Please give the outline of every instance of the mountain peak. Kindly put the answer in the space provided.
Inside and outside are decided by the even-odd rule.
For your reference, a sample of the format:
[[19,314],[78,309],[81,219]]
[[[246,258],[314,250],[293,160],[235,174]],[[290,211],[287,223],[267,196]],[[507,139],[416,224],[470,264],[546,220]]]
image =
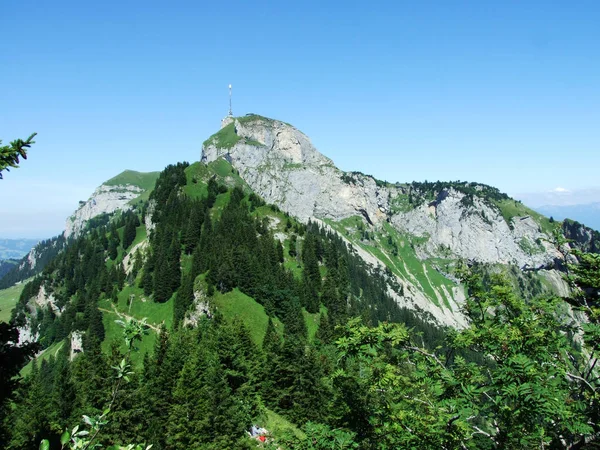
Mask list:
[[222,157],[230,161],[235,167],[236,163],[251,164],[255,167],[267,163],[276,165],[280,163],[287,164],[304,164],[312,166],[319,166],[324,165],[333,166],[333,162],[317,151],[306,135],[288,123],[254,114],[248,114],[241,117],[227,117],[223,119],[221,129],[206,140],[203,145],[202,161],[209,162]]

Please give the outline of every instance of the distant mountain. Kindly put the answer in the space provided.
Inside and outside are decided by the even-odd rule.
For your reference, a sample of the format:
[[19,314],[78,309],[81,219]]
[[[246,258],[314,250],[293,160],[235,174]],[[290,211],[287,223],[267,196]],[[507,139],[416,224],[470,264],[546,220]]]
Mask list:
[[549,217],[552,217],[557,220],[572,219],[584,224],[587,226],[596,230],[600,230],[600,202],[595,202],[595,203],[572,205],[566,205],[562,206],[558,205],[545,205],[533,209]]
[[27,254],[39,241],[39,239],[0,239],[0,260],[11,259],[17,259],[21,258]]

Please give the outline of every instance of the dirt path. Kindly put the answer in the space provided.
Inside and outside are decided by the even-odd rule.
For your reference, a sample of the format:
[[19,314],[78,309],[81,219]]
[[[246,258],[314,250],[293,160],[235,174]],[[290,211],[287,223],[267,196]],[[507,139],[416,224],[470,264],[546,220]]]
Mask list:
[[[112,307],[112,311],[104,308],[97,308],[101,311],[109,313],[113,313],[120,317],[120,318],[138,320],[140,320],[130,315],[120,312],[117,310],[115,305],[113,303]],[[161,332],[160,331],[158,327],[149,323],[146,323],[146,325],[157,333]]]

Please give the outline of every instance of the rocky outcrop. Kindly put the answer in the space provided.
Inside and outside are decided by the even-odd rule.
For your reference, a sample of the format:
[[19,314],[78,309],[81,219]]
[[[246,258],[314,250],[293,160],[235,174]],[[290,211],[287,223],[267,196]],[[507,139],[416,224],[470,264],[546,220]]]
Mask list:
[[562,229],[565,237],[571,241],[571,246],[584,252],[600,253],[600,232],[586,226],[576,221],[566,219],[563,223]]
[[356,175],[353,182],[347,182],[342,179],[344,173],[335,167],[332,161],[318,152],[311,143],[308,137],[292,126],[279,121],[254,116],[253,118],[242,118],[236,119],[225,127],[234,127],[239,140],[229,148],[219,146],[218,135],[208,139],[203,148],[202,161],[208,163],[222,157],[229,161],[253,190],[263,197],[269,203],[273,203],[304,221],[312,217],[317,217],[338,220],[355,215],[362,215],[371,223],[379,222],[385,219],[385,209],[388,203],[388,190],[378,188],[373,178],[361,175]]
[[203,289],[199,289],[194,291],[193,307],[190,311],[186,312],[183,322],[183,327],[196,327],[201,317],[206,316],[210,318],[212,315],[209,302],[206,294]]
[[551,265],[560,255],[548,241],[548,236],[541,232],[540,227],[530,216],[514,217],[509,225],[498,209],[481,198],[474,197],[472,206],[464,206],[464,194],[450,188],[439,195],[437,201],[425,204],[406,212],[400,212],[391,216],[391,222],[398,230],[426,239],[426,243],[419,249],[424,252],[423,256],[438,257],[441,248],[448,249],[454,256],[478,262],[489,263],[514,264],[524,268],[534,267],[539,268]]
[[131,208],[130,201],[136,198],[144,192],[144,189],[134,185],[102,185],[95,190],[90,198],[79,207],[72,216],[67,219],[64,233],[65,237],[76,236],[84,229],[86,223],[92,218],[104,213],[109,214],[117,210],[127,210]]
[[70,336],[70,355],[69,360],[72,361],[76,355],[84,351],[83,346],[83,331],[73,331]]
[[331,160],[319,153],[305,135],[289,124],[256,116],[245,117],[229,119],[220,133],[235,133],[237,141],[229,146],[220,146],[219,133],[208,139],[203,147],[202,160],[207,163],[222,157],[231,163],[250,187],[268,202],[276,204],[283,210],[305,221],[311,218],[330,219],[336,221],[353,216],[361,216],[368,225],[377,226],[387,220],[399,231],[426,238],[428,242],[419,249],[423,257],[440,255],[440,248],[447,249],[453,256],[481,262],[517,264],[521,267],[536,268],[549,266],[559,256],[531,216],[515,217],[508,224],[498,209],[480,197],[474,197],[471,205],[463,202],[465,194],[452,189],[441,191],[434,202],[426,203],[404,212],[392,211],[392,200],[402,192],[396,186],[376,181],[373,177],[354,172],[346,173],[336,168]]
[[136,256],[139,253],[143,257],[145,250],[149,245],[149,241],[147,239],[140,242],[130,249],[130,250],[123,258],[122,266],[126,274],[130,275],[133,270]]
[[26,317],[23,325],[18,327],[19,335],[19,339],[17,345],[20,346],[24,345],[28,343],[35,342],[39,339],[39,333],[33,330],[32,325],[32,321],[30,317]]
[[53,294],[46,291],[45,285],[42,285],[39,291],[37,296],[33,298],[33,301],[30,306],[31,312],[35,312],[39,308],[44,309],[48,307],[52,309],[53,313],[60,317],[61,311],[56,304],[56,300]]
[[[486,263],[515,264],[522,268],[538,270],[553,267],[555,260],[563,257],[549,242],[549,238],[531,215],[513,217],[507,222],[498,206],[488,200],[478,187],[474,187],[475,195],[466,196],[464,192],[451,188],[445,188],[435,193],[434,201],[417,203],[397,208],[399,195],[407,197],[406,189],[401,186],[382,182],[358,172],[347,173],[337,169],[331,160],[318,152],[306,135],[289,124],[254,115],[237,118],[228,118],[222,122],[222,129],[203,144],[201,161],[208,163],[223,158],[230,162],[247,184],[268,203],[272,203],[303,221],[318,219],[337,222],[353,216],[360,216],[369,229],[382,231],[387,221],[398,233],[420,238],[414,249],[420,258],[457,258]],[[390,290],[390,294],[400,305],[421,311],[442,325],[463,326],[466,322],[460,312],[460,306],[465,297],[461,287],[433,286],[436,300],[429,299],[415,277],[401,278],[396,274],[389,284],[402,287]],[[356,245],[355,249],[374,269],[384,264],[379,258]],[[428,276],[424,265],[424,275]]]
[[[392,273],[389,277],[388,294],[399,306],[418,311],[432,321],[442,326],[450,326],[458,328],[464,327],[467,323],[466,319],[460,312],[460,308],[465,298],[462,286],[457,286],[450,292],[448,292],[446,296],[450,304],[450,308],[444,308],[437,305],[428,298],[417,284],[416,280],[411,280],[400,277]],[[318,219],[313,219],[320,225],[329,231],[338,235],[348,245],[352,247],[353,251],[365,261],[370,266],[371,270],[385,270],[385,264],[379,259],[359,246],[354,245],[344,236],[336,231],[335,229]],[[400,289],[395,289],[391,286],[398,286]]]

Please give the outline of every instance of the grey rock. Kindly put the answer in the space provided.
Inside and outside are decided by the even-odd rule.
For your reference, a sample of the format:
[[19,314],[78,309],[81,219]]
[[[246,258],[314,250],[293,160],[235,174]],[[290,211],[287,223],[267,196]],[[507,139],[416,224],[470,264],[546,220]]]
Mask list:
[[[239,140],[228,147],[220,146],[219,136],[210,138],[203,145],[201,160],[206,163],[222,158],[228,160],[250,187],[266,201],[277,205],[284,211],[305,222],[316,219],[337,221],[354,216],[361,216],[367,225],[379,230],[386,220],[399,232],[424,238],[425,243],[414,248],[420,258],[445,256],[487,263],[515,264],[523,268],[549,268],[561,256],[548,241],[549,237],[545,235],[532,217],[516,217],[508,224],[498,208],[475,195],[470,206],[461,201],[465,194],[453,189],[442,191],[434,202],[421,205],[407,211],[392,211],[393,199],[404,192],[402,187],[378,182],[372,177],[358,173],[346,173],[336,168],[332,161],[317,151],[307,136],[292,126],[280,121],[254,116],[250,118],[225,118],[222,127],[232,124]],[[436,290],[435,294],[439,304],[450,304],[450,308],[436,306],[426,295],[415,278],[402,279],[396,275],[395,283],[390,280],[390,285],[402,285],[404,294],[400,294],[390,287],[390,294],[399,304],[422,312],[440,324],[460,327],[467,323],[459,310],[465,296],[462,287],[458,285],[450,291],[446,288]],[[375,269],[384,265],[379,259],[355,245],[356,252]]]
[[65,226],[65,237],[76,236],[83,230],[87,221],[103,213],[109,214],[117,210],[126,210],[131,209],[130,201],[138,197],[144,190],[138,186],[132,185],[120,185],[114,186],[102,185],[95,190],[90,198],[78,208],[72,216],[67,219]]

